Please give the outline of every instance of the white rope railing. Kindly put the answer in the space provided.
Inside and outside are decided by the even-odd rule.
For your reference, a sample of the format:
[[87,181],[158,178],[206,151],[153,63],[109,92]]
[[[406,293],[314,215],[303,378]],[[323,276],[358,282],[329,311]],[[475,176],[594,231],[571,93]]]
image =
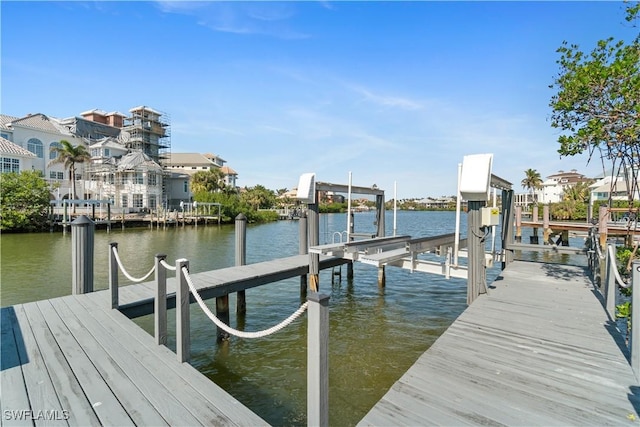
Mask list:
[[161,260],[160,263],[166,270],[175,271],[176,271],[176,267],[169,264],[164,260]]
[[277,325],[262,331],[250,332],[240,331],[232,328],[217,318],[217,316],[211,312],[207,305],[203,301],[193,283],[186,267],[182,267],[182,272],[185,276],[187,283],[192,294],[202,310],[219,328],[228,333],[243,338],[261,338],[272,334],[279,331],[290,324],[299,317],[306,311],[308,305],[308,301],[303,304],[290,316]]
[[613,263],[612,264],[612,269],[614,273],[615,277],[615,279],[618,285],[624,288],[627,288],[631,286],[631,283],[625,283],[620,276],[619,273],[616,262],[616,255],[614,247],[611,245],[609,245],[607,251],[608,249],[609,262]]
[[140,278],[136,278],[132,276],[126,271],[118,254],[117,247],[113,247],[112,250],[117,263],[120,270],[125,276],[128,279],[132,282],[137,283],[141,282],[149,278],[155,270],[155,264],[151,269],[144,277]]

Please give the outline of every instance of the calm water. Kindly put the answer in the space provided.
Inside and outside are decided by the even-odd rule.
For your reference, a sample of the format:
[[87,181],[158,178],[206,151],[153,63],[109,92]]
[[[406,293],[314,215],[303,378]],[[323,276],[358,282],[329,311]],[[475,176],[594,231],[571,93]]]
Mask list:
[[[435,340],[466,307],[466,281],[410,272],[388,266],[386,289],[377,289],[377,268],[355,263],[353,282],[346,280],[346,265],[341,281],[331,284],[331,270],[320,272],[320,290],[330,294],[330,423],[333,427],[354,425]],[[192,343],[192,364],[272,425],[306,425],[306,322],[304,317],[275,335],[257,340],[232,339],[228,342],[216,344],[216,328],[194,304],[191,313]],[[150,270],[155,253],[166,253],[169,263],[180,257],[189,259],[192,273],[234,265],[234,226],[203,226],[154,230],[97,231],[95,239],[95,289],[107,289],[107,254],[109,241],[118,241],[120,257],[131,275],[141,276]],[[71,292],[70,233],[1,235],[0,296],[2,306],[65,295]],[[261,330],[280,322],[300,306],[299,278],[247,290],[247,315],[243,320],[231,315],[231,325],[250,331]],[[298,221],[281,221],[267,224],[247,227],[247,263],[298,254]],[[454,232],[454,212],[404,212],[398,212],[397,233],[419,237]],[[331,242],[332,232],[346,230],[346,214],[320,215],[321,243]],[[375,232],[373,212],[355,214],[355,232]],[[152,316],[136,319],[140,326],[152,333]],[[392,235],[393,217],[389,211],[386,218],[387,235]],[[488,270],[488,280],[492,281],[499,272],[497,267]],[[462,214],[461,235],[466,236],[466,217]],[[230,299],[231,307],[236,307],[233,294]],[[172,334],[169,345],[174,346],[175,338]],[[170,322],[169,330],[175,332],[175,325]],[[121,284],[127,283],[121,275]]]

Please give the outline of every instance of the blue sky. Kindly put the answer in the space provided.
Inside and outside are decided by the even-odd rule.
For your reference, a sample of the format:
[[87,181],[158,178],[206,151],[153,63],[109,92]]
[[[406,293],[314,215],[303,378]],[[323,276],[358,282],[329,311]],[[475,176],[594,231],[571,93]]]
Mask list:
[[391,200],[395,181],[399,198],[451,195],[456,193],[457,166],[467,154],[494,153],[493,173],[515,184],[516,192],[527,168],[537,169],[543,177],[571,168],[592,177],[603,171],[597,158],[588,165],[586,156],[559,159],[556,130],[549,127],[551,84],[558,71],[556,50],[565,39],[589,52],[598,40],[611,36],[630,41],[638,31],[625,22],[623,2],[277,2],[1,2],[1,112],[15,117],[39,112],[55,117],[69,117],[94,108],[127,113],[130,108],[145,104],[171,116],[172,152],[216,153],[239,173],[239,186],[263,185],[271,189],[295,187],[302,172],[316,172],[318,181],[346,183],[351,170],[354,185],[379,185]]

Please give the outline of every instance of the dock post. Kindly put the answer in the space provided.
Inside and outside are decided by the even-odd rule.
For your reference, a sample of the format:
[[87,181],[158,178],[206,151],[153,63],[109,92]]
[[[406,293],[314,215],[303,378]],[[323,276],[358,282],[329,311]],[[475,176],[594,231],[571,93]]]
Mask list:
[[[241,266],[246,264],[246,230],[247,218],[242,212],[235,217],[235,266]],[[237,297],[236,312],[240,314],[246,314],[246,297],[245,290],[237,291]]]
[[109,242],[109,256],[108,260],[109,268],[109,286],[111,297],[111,309],[119,309],[119,290],[118,271],[118,267],[116,257],[115,259],[114,249],[117,250],[118,246],[118,242]]
[[166,254],[155,254],[155,272],[156,292],[154,304],[154,329],[156,344],[159,345],[166,345],[167,341],[167,308],[166,285],[166,269],[161,265],[161,261],[166,259]]
[[503,223],[501,240],[502,244],[503,257],[502,264],[502,269],[504,270],[508,264],[513,261],[513,250],[506,249],[513,241],[514,206],[513,195],[513,190],[502,190],[502,219]]
[[543,208],[543,244],[545,245],[549,245],[551,235],[551,231],[549,223],[550,221],[549,205],[544,205]]
[[328,350],[329,332],[329,311],[328,304],[330,296],[313,292],[307,298],[309,303],[308,308],[307,379],[307,426],[329,426],[328,394],[329,390],[329,354]]
[[[533,244],[539,244],[538,231],[538,227],[534,225],[532,232],[532,236],[530,236],[530,243]],[[538,208],[537,204],[533,206],[532,211],[532,221],[535,223],[539,222],[538,221]]]
[[110,233],[111,229],[111,203],[107,203],[107,233]]
[[71,222],[72,232],[72,270],[73,274],[72,281],[72,294],[81,294],[93,292],[94,256],[94,243],[95,223],[85,215],[84,215]]
[[63,199],[63,222],[62,220],[63,228],[63,234],[66,234],[69,220],[68,208],[68,204]]
[[[229,294],[220,297],[216,297],[216,317],[229,326]],[[223,341],[229,339],[229,334],[217,326],[217,342]]]
[[640,283],[640,260],[634,260],[632,264],[632,299],[631,315],[632,321],[630,342],[631,366],[636,377],[636,379],[640,378],[640,293],[635,289],[633,285]]
[[515,211],[515,224],[516,228],[515,241],[517,243],[521,243],[522,239],[522,207],[520,206],[516,206]]
[[468,212],[467,216],[468,228],[467,236],[468,242],[468,265],[467,304],[469,305],[481,294],[486,292],[485,255],[483,233],[481,230],[481,213],[480,209],[487,203],[483,201],[474,201],[468,200]]
[[[617,288],[614,269],[616,264],[610,258],[610,248],[615,252],[614,245],[608,244],[606,248],[606,254],[605,258],[606,272],[605,280],[601,280],[600,287],[604,289],[602,292],[605,298],[605,307],[611,318],[615,320],[616,308],[616,294]],[[595,256],[598,256],[596,251]]]
[[[350,260],[347,264],[347,280],[352,280],[354,276],[354,272],[353,267],[354,262]],[[349,214],[351,218],[351,220],[349,224],[348,236],[351,236],[354,232],[354,214],[352,210]]]
[[[318,206],[317,202],[312,204],[308,204],[308,209],[307,213],[308,217],[308,234],[309,246],[317,246],[319,243],[319,217]],[[319,254],[315,253],[309,253],[309,286],[312,291],[317,292],[319,288]]]
[[[299,218],[299,254],[304,255],[308,254],[308,229],[307,215],[304,211]],[[300,275],[300,294],[301,298],[306,298],[307,292],[307,275]]]
[[176,352],[178,361],[182,363],[190,361],[190,293],[185,274],[182,270],[183,266],[189,269],[189,261],[185,259],[178,259],[176,262],[176,276],[178,279],[178,288],[176,292]]
[[610,215],[608,206],[600,206],[599,211],[599,220],[598,225],[599,239],[600,247],[605,248],[607,243],[608,233],[608,229],[607,225]]
[[384,288],[386,284],[386,279],[385,266],[383,265],[379,267],[378,268],[378,287],[380,288]]

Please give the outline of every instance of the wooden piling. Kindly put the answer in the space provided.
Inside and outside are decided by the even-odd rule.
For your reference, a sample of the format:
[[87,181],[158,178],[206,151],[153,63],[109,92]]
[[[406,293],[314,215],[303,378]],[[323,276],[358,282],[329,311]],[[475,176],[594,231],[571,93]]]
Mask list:
[[309,303],[308,310],[307,355],[307,426],[329,426],[329,401],[328,397],[329,389],[329,310],[328,306],[329,296],[312,292],[307,299]]
[[178,259],[176,262],[176,275],[178,278],[178,288],[176,292],[176,352],[178,361],[182,363],[190,361],[190,293],[186,277],[182,269],[184,267],[189,268],[189,261],[185,259]]
[[157,345],[167,345],[167,308],[166,275],[166,270],[160,263],[167,258],[165,254],[155,254],[155,274],[156,292],[154,302],[154,330],[155,340]]
[[503,251],[502,269],[505,269],[507,265],[513,261],[513,250],[506,249],[514,240],[513,232],[514,220],[514,209],[513,190],[502,190],[502,219],[503,223],[501,240]]
[[610,216],[609,208],[606,206],[600,206],[599,211],[599,216],[598,227],[600,247],[605,248],[607,243],[608,233],[608,223]]
[[521,243],[522,239],[522,207],[520,206],[516,206],[515,211],[515,225],[516,227],[515,242],[520,243]]
[[[352,280],[354,276],[353,263],[354,265],[353,261],[349,261],[347,264],[347,280]],[[349,223],[349,230],[348,235],[351,236],[354,232],[354,214],[352,210],[349,214],[351,218],[351,219]]]
[[468,227],[467,238],[469,255],[468,262],[467,304],[471,304],[479,295],[486,292],[485,256],[483,238],[482,240],[483,233],[481,229],[481,213],[480,209],[487,203],[483,201],[468,201],[468,208],[467,219]]
[[84,214],[71,223],[72,233],[72,294],[81,294],[93,292],[94,270],[94,243],[95,223]]
[[551,234],[550,223],[549,225],[550,220],[549,205],[544,205],[543,208],[543,243],[546,245],[550,244],[550,238]]
[[111,202],[107,203],[107,232],[108,234],[111,230]]
[[[308,234],[309,246],[317,246],[319,243],[319,212],[317,203],[308,204],[307,216],[308,214]],[[312,292],[317,292],[319,288],[319,254],[315,253],[309,253],[309,287]]]
[[[227,325],[229,325],[229,295],[224,296],[216,298],[216,317]],[[217,340],[221,341],[229,339],[229,334],[225,331],[218,327],[217,328]]]
[[[241,266],[246,264],[246,230],[247,218],[243,213],[239,213],[235,219],[235,266]],[[236,313],[241,314],[246,314],[246,290],[237,291],[237,296]]]
[[385,266],[383,265],[378,268],[378,287],[383,289],[386,285],[386,279]]
[[109,286],[111,297],[111,309],[119,309],[119,289],[118,270],[119,270],[113,249],[117,250],[118,243],[114,242],[109,242],[109,254],[108,258],[109,270]]
[[[538,227],[536,226],[537,227],[533,227],[532,234],[532,236],[530,236],[530,243],[533,244],[537,244],[539,243],[538,232]],[[532,209],[532,221],[535,223],[539,222],[538,221],[538,210],[539,210],[537,205],[534,205]]]
[[[307,215],[304,211],[299,218],[299,254],[304,255],[308,254],[308,226]],[[306,298],[308,285],[307,280],[307,275],[305,274],[300,276],[300,293],[301,299]]]

